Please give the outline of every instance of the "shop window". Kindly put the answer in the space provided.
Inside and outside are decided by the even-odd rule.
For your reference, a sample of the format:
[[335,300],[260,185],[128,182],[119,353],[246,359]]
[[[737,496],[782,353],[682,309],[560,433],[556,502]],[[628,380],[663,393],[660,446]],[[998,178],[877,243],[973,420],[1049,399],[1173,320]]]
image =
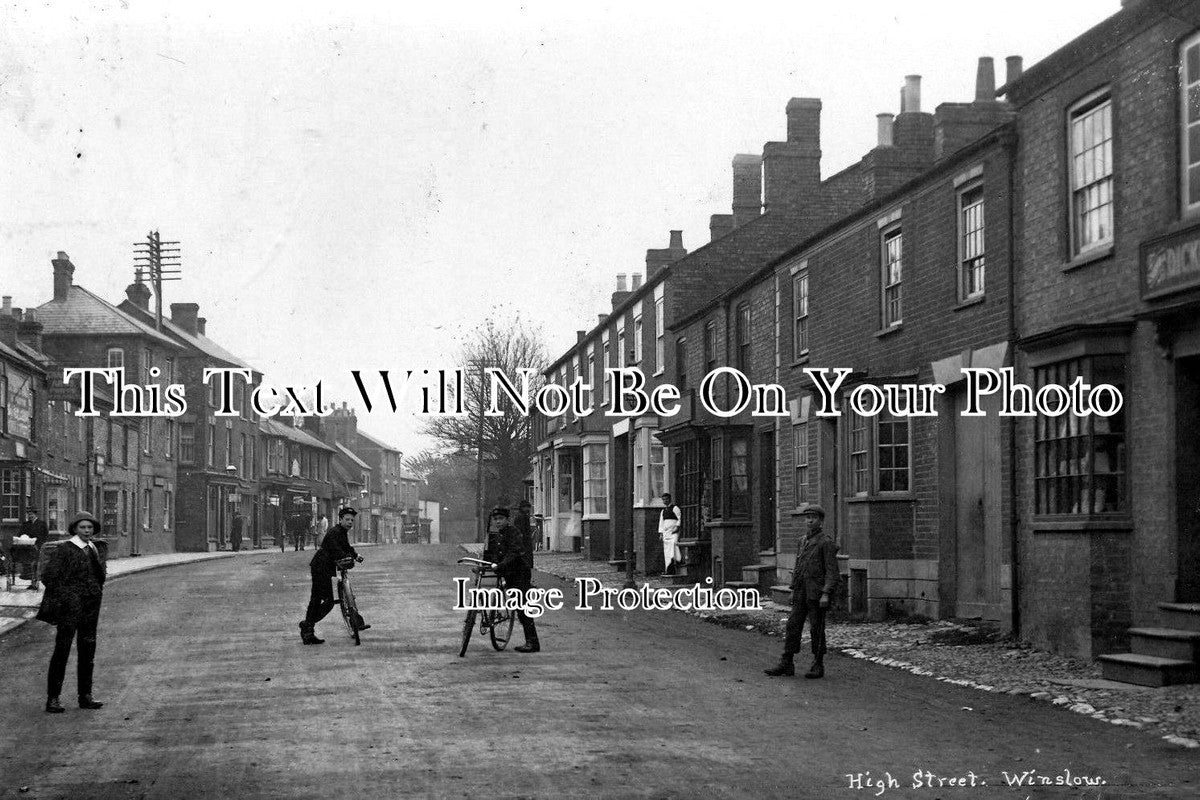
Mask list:
[[[1034,418],[1035,438],[1035,508],[1038,515],[1070,515],[1119,514],[1128,512],[1127,463],[1125,413],[1123,408],[1110,418],[1097,415],[1077,416],[1068,413],[1057,417],[1040,414]],[[1036,386],[1040,388],[1049,384],[1068,386],[1079,376],[1090,385],[1110,384],[1123,394],[1125,387],[1125,358],[1120,355],[1098,355],[1078,358],[1039,367],[1035,371]]]
[[711,437],[710,449],[710,482],[711,492],[709,506],[710,518],[744,518],[750,514],[749,438],[745,433],[734,432]]

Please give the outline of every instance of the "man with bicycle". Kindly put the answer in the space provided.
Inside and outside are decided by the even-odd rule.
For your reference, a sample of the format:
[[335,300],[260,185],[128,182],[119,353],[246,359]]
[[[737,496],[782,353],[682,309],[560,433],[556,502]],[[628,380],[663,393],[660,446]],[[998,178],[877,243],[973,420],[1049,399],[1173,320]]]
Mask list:
[[[492,520],[499,526],[498,536],[499,542],[496,573],[505,579],[505,588],[517,588],[523,593],[531,589],[533,559],[533,547],[527,525],[524,534],[509,522],[510,511],[505,507],[496,507],[491,513]],[[525,637],[525,644],[514,648],[518,653],[535,653],[541,650],[534,620],[521,609],[517,612]],[[528,503],[522,503],[523,514]]]
[[[351,507],[342,507],[338,513],[339,523],[329,530],[310,563],[312,582],[311,594],[305,619],[299,625],[303,644],[321,644],[325,641],[315,636],[315,625],[327,615],[336,605],[331,581],[336,575],[336,566],[339,560],[351,558],[360,564],[363,560],[350,543],[349,534],[358,512]],[[359,614],[354,625],[360,631],[370,628]]]

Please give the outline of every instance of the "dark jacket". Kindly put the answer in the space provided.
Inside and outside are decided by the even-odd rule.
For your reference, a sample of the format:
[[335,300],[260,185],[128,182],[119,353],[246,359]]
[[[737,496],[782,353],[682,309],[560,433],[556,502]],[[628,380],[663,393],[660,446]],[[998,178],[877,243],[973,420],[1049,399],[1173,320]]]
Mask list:
[[812,603],[818,602],[822,593],[833,593],[840,579],[836,558],[838,550],[837,544],[822,533],[818,533],[803,540],[796,558],[791,585],[794,602],[802,596]]
[[40,548],[49,539],[49,533],[47,523],[39,518],[35,520],[25,520],[21,525],[20,530],[20,534],[35,539],[36,546]]
[[526,530],[523,534],[518,528],[510,524],[503,525],[498,532],[498,547],[497,572],[504,577],[508,585],[526,589],[531,578],[533,560],[532,539],[526,522]]
[[336,562],[344,558],[357,558],[357,552],[350,543],[347,529],[338,524],[330,528],[310,562],[310,569],[313,575],[324,575],[328,577],[336,576]]
[[99,557],[99,570],[97,570],[89,553],[68,540],[47,546],[48,555],[45,568],[39,576],[46,589],[36,618],[54,625],[65,624],[78,627],[88,615],[97,613],[102,599],[103,586],[106,574],[107,548],[105,542],[98,540],[94,541]]

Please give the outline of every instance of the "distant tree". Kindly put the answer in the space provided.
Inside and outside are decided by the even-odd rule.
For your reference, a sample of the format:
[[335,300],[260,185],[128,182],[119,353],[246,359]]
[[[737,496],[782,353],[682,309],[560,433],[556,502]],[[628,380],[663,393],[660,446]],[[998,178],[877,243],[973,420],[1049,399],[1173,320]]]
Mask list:
[[437,441],[442,453],[468,453],[475,458],[481,452],[484,465],[484,508],[502,502],[515,505],[522,496],[524,481],[530,470],[530,460],[533,450],[530,416],[519,413],[512,403],[504,399],[497,405],[503,414],[499,416],[481,416],[480,409],[491,402],[490,380],[484,381],[485,368],[501,369],[519,389],[519,370],[525,367],[536,371],[530,382],[530,397],[541,387],[541,373],[549,363],[539,332],[518,316],[506,322],[487,321],[463,347],[458,355],[457,366],[466,371],[464,388],[468,416],[433,418],[425,423],[423,432]]

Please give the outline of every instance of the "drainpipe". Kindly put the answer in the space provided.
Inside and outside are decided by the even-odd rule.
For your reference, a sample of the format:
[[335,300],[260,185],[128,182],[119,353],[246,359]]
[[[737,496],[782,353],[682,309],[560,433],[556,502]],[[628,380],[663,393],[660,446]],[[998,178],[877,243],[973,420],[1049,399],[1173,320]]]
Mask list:
[[[1014,636],[1020,636],[1021,622],[1019,597],[1020,553],[1018,500],[1020,495],[1016,465],[1017,418],[1009,418],[1008,423],[1009,432],[1010,512],[1011,560],[1010,565],[1010,592],[1012,632]],[[1008,272],[1008,339],[1012,348],[1012,357],[1014,368],[1016,364],[1016,343],[1017,334],[1015,318],[1016,292],[1015,275],[1020,252],[1016,239],[1015,215],[1017,206],[1015,195],[1015,178],[1017,142],[1016,132],[1012,131],[1005,135],[1004,144],[1008,160],[1007,179],[1008,205],[1007,221],[1010,261]]]

